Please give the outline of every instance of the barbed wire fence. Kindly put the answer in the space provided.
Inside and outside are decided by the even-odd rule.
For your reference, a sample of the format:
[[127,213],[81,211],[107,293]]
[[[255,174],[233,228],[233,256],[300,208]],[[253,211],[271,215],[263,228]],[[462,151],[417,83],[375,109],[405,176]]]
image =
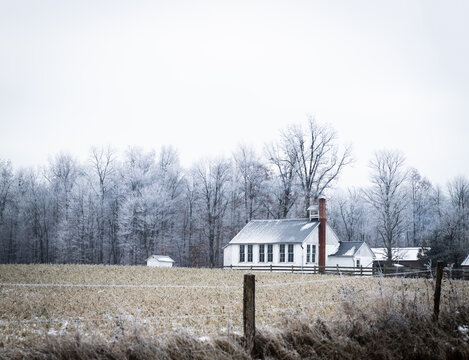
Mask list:
[[[158,335],[171,334],[176,327],[185,328],[187,321],[201,320],[207,323],[208,319],[216,321],[219,330],[225,324],[225,333],[229,336],[234,334],[241,335],[241,324],[242,316],[241,307],[237,300],[244,289],[243,285],[230,285],[226,284],[218,285],[154,284],[83,284],[61,283],[0,283],[0,290],[9,288],[56,289],[122,289],[126,290],[143,289],[169,291],[177,289],[189,291],[185,296],[190,296],[191,290],[212,291],[217,290],[224,294],[224,304],[219,301],[213,302],[212,311],[202,313],[180,314],[176,313],[172,314],[149,316],[134,315],[126,313],[92,317],[58,317],[46,318],[36,315],[29,318],[20,319],[16,318],[0,318],[0,326],[40,324],[48,325],[44,328],[53,333],[58,331],[51,329],[53,324],[61,326],[58,332],[63,331],[69,326],[77,327],[84,323],[99,324],[108,324],[112,327],[125,326],[122,324],[139,324],[145,326],[154,326],[166,321],[171,321],[171,330],[166,332],[159,330]],[[356,302],[368,303],[376,300],[383,299],[390,294],[385,294],[386,284],[382,280],[393,277],[397,280],[409,277],[409,281],[417,280],[413,276],[426,274],[432,283],[436,273],[436,269],[428,269],[398,274],[387,274],[381,273],[368,277],[344,275],[339,273],[338,277],[330,275],[326,278],[306,280],[307,276],[303,276],[301,281],[269,282],[260,282],[254,286],[260,291],[260,295],[264,297],[266,291],[276,292],[279,288],[296,289],[299,293],[319,285],[339,282],[343,286],[354,286],[355,280],[360,279],[364,280],[369,279],[377,281],[378,287],[367,291],[361,290],[360,299],[354,298]],[[303,301],[297,301],[296,305],[285,304],[281,306],[269,306],[263,303],[255,313],[263,319],[262,324],[268,324],[272,314],[308,314],[313,310],[328,306],[341,306],[347,299],[339,295],[334,298],[326,299],[307,304],[308,298]],[[461,269],[447,269],[443,272],[449,282],[452,278],[452,275]],[[114,301],[118,304],[119,300],[111,290],[110,295],[114,297]],[[27,295],[24,300],[29,301]],[[28,305],[33,308],[32,304]]]

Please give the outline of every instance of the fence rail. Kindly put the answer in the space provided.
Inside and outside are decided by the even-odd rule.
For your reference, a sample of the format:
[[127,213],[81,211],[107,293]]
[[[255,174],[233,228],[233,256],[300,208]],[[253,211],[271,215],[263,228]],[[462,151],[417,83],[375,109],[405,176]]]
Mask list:
[[[223,266],[224,269],[267,272],[284,272],[308,274],[328,274],[343,275],[366,276],[384,276],[391,277],[395,276],[428,277],[432,276],[431,270],[427,268],[388,267],[385,265],[381,267],[356,267],[332,266],[314,266],[309,265],[305,266],[291,265],[231,265],[229,266]],[[445,271],[448,277],[455,279],[469,280],[469,268],[465,269],[454,269],[446,268]]]

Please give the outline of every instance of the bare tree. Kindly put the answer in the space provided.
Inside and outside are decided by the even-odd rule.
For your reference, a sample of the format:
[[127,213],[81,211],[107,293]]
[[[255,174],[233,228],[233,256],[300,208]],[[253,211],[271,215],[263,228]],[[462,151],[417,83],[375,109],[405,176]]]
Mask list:
[[428,180],[422,177],[416,169],[411,169],[409,175],[409,181],[411,200],[411,205],[410,210],[412,214],[411,219],[411,239],[412,246],[421,246],[424,240],[425,233],[428,232],[429,226],[428,222],[431,220],[431,203],[432,185]]
[[337,202],[339,216],[344,230],[345,240],[348,241],[363,241],[364,239],[363,227],[364,215],[365,211],[364,211],[361,192],[356,189],[348,189],[347,197],[338,199]]
[[270,214],[275,218],[285,218],[287,217],[297,198],[297,194],[295,190],[295,184],[296,172],[295,174],[296,159],[288,146],[283,141],[266,147],[266,153],[270,163],[273,167],[272,172],[274,173],[271,185],[272,191],[271,195],[275,197],[276,206],[274,211],[270,210]]
[[70,154],[61,153],[56,156],[50,162],[48,170],[45,174],[46,179],[50,182],[55,196],[55,211],[57,231],[56,236],[58,252],[61,252],[60,257],[64,262],[71,262],[72,249],[73,243],[72,239],[74,235],[71,230],[70,221],[71,212],[72,192],[78,178],[81,174],[81,170],[76,160]]
[[[100,149],[92,148],[90,158],[91,164],[98,178],[99,184],[99,209],[97,219],[98,235],[97,243],[98,253],[97,263],[104,263],[105,222],[106,224],[105,208],[105,201],[107,192],[108,180],[114,169],[113,170],[114,157],[113,152],[109,146],[106,148],[101,147]],[[113,239],[111,239],[110,249],[114,249]],[[109,258],[110,261],[111,255],[116,251],[111,251]]]
[[450,198],[451,203],[455,211],[454,216],[457,220],[458,225],[457,228],[459,235],[460,247],[464,247],[466,251],[469,247],[469,226],[468,222],[469,214],[469,181],[463,176],[458,176],[448,183],[448,190]]
[[351,163],[352,159],[350,146],[346,147],[340,152],[336,137],[336,133],[331,127],[319,124],[313,117],[309,117],[308,120],[307,128],[297,125],[290,126],[282,135],[284,143],[288,145],[288,152],[293,160],[294,167],[298,176],[302,190],[306,209],[310,206],[312,200],[317,200],[324,190],[330,187],[334,180],[336,180],[345,166]]
[[200,193],[200,197],[203,201],[205,210],[203,218],[205,223],[203,227],[209,246],[209,263],[211,267],[215,266],[218,260],[220,254],[221,226],[223,220],[223,216],[227,205],[227,200],[225,192],[229,180],[230,172],[230,164],[226,161],[222,159],[216,161],[199,163],[195,168],[195,175]]
[[10,161],[5,161],[0,159],[0,227],[3,223],[3,216],[7,202],[9,198],[10,194],[10,189],[14,179],[12,167]]
[[246,146],[240,146],[234,156],[237,172],[241,178],[241,184],[240,189],[243,196],[245,221],[247,223],[252,220],[261,205],[260,198],[264,195],[262,194],[263,186],[267,179],[267,169],[260,160],[253,149]]
[[404,167],[405,158],[401,153],[394,151],[380,151],[375,154],[375,158],[370,162],[371,174],[370,179],[372,186],[363,192],[366,199],[373,207],[376,211],[377,221],[377,231],[386,250],[387,259],[388,265],[391,265],[393,257],[392,251],[392,247],[396,246],[405,229],[405,219],[404,212],[407,205],[404,183],[407,177],[407,171]]

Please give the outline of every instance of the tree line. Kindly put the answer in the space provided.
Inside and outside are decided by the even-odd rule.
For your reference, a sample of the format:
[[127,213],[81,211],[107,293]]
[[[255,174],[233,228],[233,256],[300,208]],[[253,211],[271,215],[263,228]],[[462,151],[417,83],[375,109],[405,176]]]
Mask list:
[[59,153],[40,169],[14,169],[10,161],[0,159],[0,263],[143,264],[151,254],[167,254],[174,258],[178,266],[222,266],[223,248],[248,221],[255,219],[306,218],[306,209],[323,194],[328,198],[328,220],[343,241],[366,241],[369,245],[386,247],[391,261],[391,248],[395,246],[431,246],[426,262],[437,256],[458,266],[469,250],[469,181],[462,176],[449,181],[446,190],[434,186],[415,169],[407,169],[403,155],[395,151],[378,151],[370,162],[370,187],[341,189],[335,187],[342,171],[352,162],[351,147],[339,144],[335,130],[310,118],[304,123],[287,126],[274,143],[266,144],[261,155],[248,145],[240,145],[228,159],[222,157],[200,161],[187,170],[181,167],[176,149],[164,146],[157,152],[130,146],[120,159],[110,147],[92,148],[87,162],[79,162],[71,154]]

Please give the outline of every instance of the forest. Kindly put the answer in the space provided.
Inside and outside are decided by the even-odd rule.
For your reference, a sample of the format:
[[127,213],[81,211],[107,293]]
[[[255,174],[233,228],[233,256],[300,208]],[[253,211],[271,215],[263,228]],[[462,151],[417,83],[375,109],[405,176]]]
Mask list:
[[177,149],[162,146],[158,151],[146,151],[136,146],[130,147],[121,156],[111,146],[91,148],[88,161],[80,162],[69,153],[58,153],[43,166],[35,169],[16,168],[8,159],[0,159],[0,263],[144,264],[151,254],[169,254],[179,266],[222,266],[223,247],[251,219],[306,218],[306,209],[322,195],[327,197],[328,220],[342,241],[365,241],[371,246],[385,247],[389,250],[395,246],[427,246],[431,249],[422,261],[426,263],[440,259],[457,267],[469,252],[469,182],[464,175],[449,179],[444,189],[434,185],[415,169],[407,166],[404,154],[396,150],[377,150],[369,159],[369,185],[360,188],[338,187],[341,172],[353,162],[352,147],[340,144],[334,129],[311,118],[303,123],[289,125],[281,131],[276,141],[266,145],[260,154],[250,145],[240,145],[229,158],[216,157],[199,161],[190,168],[183,168],[179,162]]

